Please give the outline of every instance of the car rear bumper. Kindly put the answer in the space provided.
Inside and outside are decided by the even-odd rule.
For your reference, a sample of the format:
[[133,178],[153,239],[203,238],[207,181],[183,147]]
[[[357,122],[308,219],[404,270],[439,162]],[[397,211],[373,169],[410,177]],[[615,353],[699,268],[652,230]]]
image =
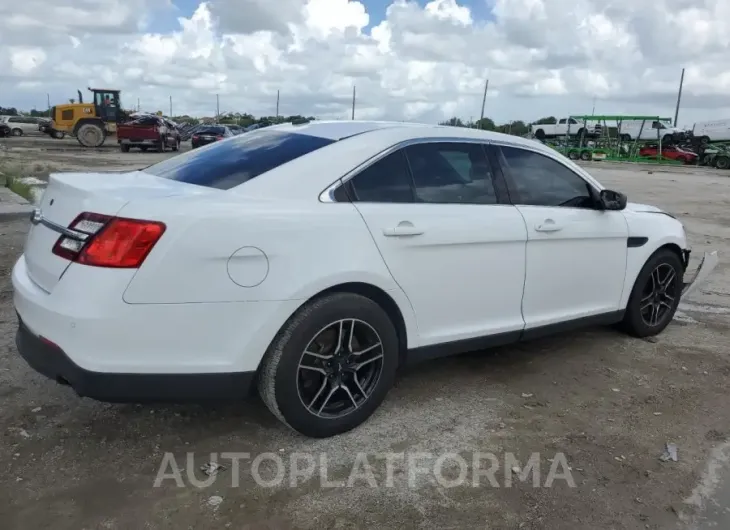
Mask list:
[[119,139],[117,142],[123,145],[143,145],[154,146],[158,144],[160,140],[159,138],[149,139],[151,138],[133,138],[131,139]]
[[33,333],[18,316],[19,324],[16,336],[16,345],[19,353],[34,370],[59,383],[70,386],[80,396],[107,402],[180,402],[239,399],[247,397],[252,391],[256,372],[189,374],[138,374],[93,372],[82,368],[73,362],[59,346]]
[[711,252],[705,252],[701,262],[696,271],[692,279],[684,282],[683,290],[681,297],[684,298],[696,290],[698,286],[706,280],[719,263],[719,260],[717,251],[713,251]]
[[122,294],[135,272],[76,265],[70,265],[49,293],[32,280],[23,254],[13,269],[14,305],[20,321],[17,343],[20,354],[38,371],[55,380],[67,381],[79,394],[105,401],[179,401],[234,398],[247,395],[261,360],[271,341],[283,324],[300,305],[301,301],[130,304],[123,301]]

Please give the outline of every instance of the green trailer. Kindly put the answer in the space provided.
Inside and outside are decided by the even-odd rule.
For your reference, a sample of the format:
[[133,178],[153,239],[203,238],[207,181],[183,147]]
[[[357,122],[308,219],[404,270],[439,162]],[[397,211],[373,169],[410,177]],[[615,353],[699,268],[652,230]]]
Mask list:
[[[671,165],[681,165],[681,163],[673,160],[665,160],[661,155],[663,138],[659,127],[654,124],[671,121],[671,119],[658,116],[632,115],[572,115],[571,118],[579,122],[581,129],[587,130],[588,123],[597,122],[596,130],[601,132],[592,138],[581,136],[574,139],[570,134],[570,123],[568,127],[568,132],[562,140],[549,145],[569,158],[575,160],[599,160],[637,162]],[[649,142],[644,139],[640,139],[646,128],[651,128],[656,130],[658,153],[657,157],[640,157],[639,153],[641,146]],[[626,133],[622,132],[622,127],[627,122],[641,122],[634,140],[628,140]]]

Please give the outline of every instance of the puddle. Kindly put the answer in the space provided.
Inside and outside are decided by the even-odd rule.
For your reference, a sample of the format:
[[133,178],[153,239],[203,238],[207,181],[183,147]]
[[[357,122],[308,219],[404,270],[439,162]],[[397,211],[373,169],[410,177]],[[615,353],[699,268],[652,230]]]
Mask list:
[[680,311],[676,311],[673,320],[684,323],[691,324],[695,324],[699,323],[699,321],[684,313]]
[[694,530],[703,530],[711,528],[726,529],[730,527],[730,513],[727,509],[730,504],[730,442],[727,442],[713,449],[706,467],[699,484],[694,489],[690,497],[683,502],[697,509],[697,516],[690,522],[689,529]]
[[678,308],[687,311],[709,314],[730,314],[730,308],[726,307],[701,304],[681,303]]

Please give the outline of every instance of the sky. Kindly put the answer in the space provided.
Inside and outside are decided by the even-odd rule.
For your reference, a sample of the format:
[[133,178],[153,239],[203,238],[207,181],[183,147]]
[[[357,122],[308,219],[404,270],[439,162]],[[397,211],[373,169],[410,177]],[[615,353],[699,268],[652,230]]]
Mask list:
[[169,113],[171,97],[174,115],[213,116],[218,100],[221,112],[247,112],[258,116],[275,114],[278,90],[280,115],[302,114],[324,119],[351,119],[353,85],[356,89],[355,118],[435,122],[456,116],[466,120],[479,118],[485,81],[490,80],[484,114],[499,123],[575,114],[634,114],[673,117],[682,67],[686,69],[679,126],[690,126],[696,121],[730,117],[730,1],[724,0],[340,0],[27,0],[0,2],[0,106],[28,109],[63,103],[90,86],[121,89],[125,107]]

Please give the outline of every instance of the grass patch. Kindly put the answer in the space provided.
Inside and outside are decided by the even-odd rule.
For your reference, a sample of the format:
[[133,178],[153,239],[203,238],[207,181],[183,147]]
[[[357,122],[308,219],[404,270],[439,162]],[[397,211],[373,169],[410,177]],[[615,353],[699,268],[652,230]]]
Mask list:
[[32,189],[33,186],[22,181],[22,177],[24,176],[24,167],[21,165],[9,163],[0,163],[0,185],[4,186],[32,203],[34,202],[34,197]]
[[33,186],[23,182],[16,177],[10,177],[6,176],[6,187],[18,195],[19,195],[27,200],[32,203],[35,201],[35,198],[32,190]]

